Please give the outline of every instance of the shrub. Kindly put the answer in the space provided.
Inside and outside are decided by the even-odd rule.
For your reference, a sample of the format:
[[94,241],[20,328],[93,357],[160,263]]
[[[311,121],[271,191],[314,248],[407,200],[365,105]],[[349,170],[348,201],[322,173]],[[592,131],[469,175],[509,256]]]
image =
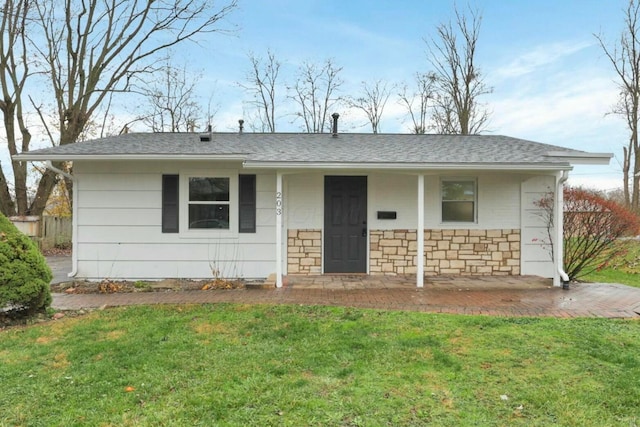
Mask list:
[[[637,234],[640,228],[640,220],[635,214],[612,200],[608,200],[593,192],[580,188],[564,187],[563,241],[564,269],[571,281],[607,266],[608,261],[615,255],[616,249],[615,241],[624,236],[631,236]],[[538,207],[542,208],[550,239],[553,228],[553,213],[554,203],[552,193],[536,203]],[[553,246],[550,252],[553,259]]]
[[38,311],[43,311],[51,304],[51,298],[49,285],[53,275],[44,257],[31,239],[19,231],[4,215],[0,214],[0,309],[9,310],[17,313],[32,314]]

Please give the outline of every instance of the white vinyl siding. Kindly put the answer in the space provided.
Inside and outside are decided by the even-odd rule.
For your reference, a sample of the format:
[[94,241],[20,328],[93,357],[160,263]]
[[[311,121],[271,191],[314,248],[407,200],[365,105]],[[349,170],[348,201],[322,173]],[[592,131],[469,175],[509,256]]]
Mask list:
[[[236,181],[239,173],[250,173],[237,164],[231,170],[229,163],[195,162],[88,162],[75,161],[74,172],[78,179],[78,231],[77,235],[78,277],[96,280],[105,278],[160,279],[171,277],[210,279],[215,268],[225,275],[249,278],[267,276],[275,270],[275,213],[273,205],[275,186],[275,173],[259,172],[256,177],[256,233],[237,234],[237,205],[232,214],[233,230],[189,230],[193,233],[182,233],[185,205],[182,175],[198,175],[204,170],[211,174],[223,170]],[[181,233],[162,233],[162,174],[178,174],[181,181],[180,201]],[[237,185],[232,185],[230,196],[237,197]]]
[[521,275],[537,275],[545,277],[553,277],[555,268],[551,256],[547,226],[541,215],[543,211],[535,203],[544,197],[548,192],[553,191],[555,180],[554,176],[536,176],[524,181],[522,185],[522,210],[521,249],[522,254]]

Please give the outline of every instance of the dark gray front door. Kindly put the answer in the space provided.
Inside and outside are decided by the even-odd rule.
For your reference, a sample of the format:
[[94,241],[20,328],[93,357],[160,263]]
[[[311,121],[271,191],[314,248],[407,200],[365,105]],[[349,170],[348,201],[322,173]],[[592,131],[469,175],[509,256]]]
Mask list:
[[367,176],[325,176],[324,269],[324,273],[366,273],[367,211]]

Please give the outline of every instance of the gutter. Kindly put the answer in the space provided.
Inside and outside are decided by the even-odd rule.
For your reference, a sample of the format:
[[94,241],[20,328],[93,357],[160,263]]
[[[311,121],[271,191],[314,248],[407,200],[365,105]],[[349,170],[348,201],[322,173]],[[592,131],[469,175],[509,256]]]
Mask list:
[[569,177],[568,171],[562,171],[562,175],[558,178],[556,183],[554,215],[554,221],[556,225],[555,229],[556,235],[556,248],[555,252],[557,275],[554,275],[554,286],[562,286],[564,290],[569,288],[569,277],[564,270],[563,261],[563,201],[563,186]]
[[73,183],[73,194],[72,217],[72,271],[67,274],[68,278],[74,278],[78,272],[77,244],[78,228],[78,206],[77,199],[78,197],[77,178],[70,174],[52,165],[51,161],[49,160],[44,162],[46,168],[72,181]]

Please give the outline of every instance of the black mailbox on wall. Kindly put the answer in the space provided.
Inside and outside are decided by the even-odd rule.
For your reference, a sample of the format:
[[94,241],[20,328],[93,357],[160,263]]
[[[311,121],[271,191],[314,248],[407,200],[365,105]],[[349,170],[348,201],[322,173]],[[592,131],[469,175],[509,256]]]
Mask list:
[[377,211],[377,219],[389,219],[389,220],[393,219],[393,220],[397,219],[397,215],[396,211]]

